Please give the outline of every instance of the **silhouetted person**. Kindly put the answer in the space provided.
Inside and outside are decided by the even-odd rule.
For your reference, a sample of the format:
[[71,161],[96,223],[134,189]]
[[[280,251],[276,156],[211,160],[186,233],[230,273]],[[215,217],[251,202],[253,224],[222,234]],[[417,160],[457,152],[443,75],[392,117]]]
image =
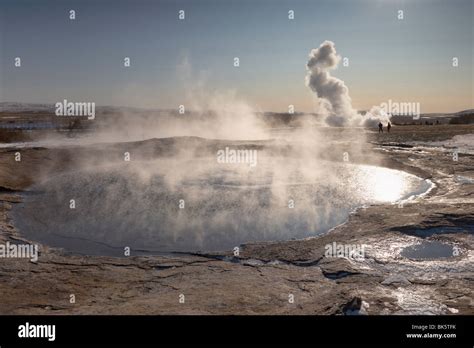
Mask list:
[[388,122],[387,127],[387,132],[389,133],[391,128],[391,124],[392,123]]
[[382,132],[383,134],[383,125],[380,121],[378,125],[379,129],[379,133]]

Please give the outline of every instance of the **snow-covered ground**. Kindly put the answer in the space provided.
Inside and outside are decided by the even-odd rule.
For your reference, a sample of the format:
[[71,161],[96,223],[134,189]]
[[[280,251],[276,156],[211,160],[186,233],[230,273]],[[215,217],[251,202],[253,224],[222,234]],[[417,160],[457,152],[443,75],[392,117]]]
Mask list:
[[457,135],[450,139],[445,141],[423,142],[416,141],[414,142],[410,142],[411,145],[422,147],[435,147],[439,148],[444,151],[452,151],[457,150],[458,153],[474,154],[474,134],[467,134],[463,135]]

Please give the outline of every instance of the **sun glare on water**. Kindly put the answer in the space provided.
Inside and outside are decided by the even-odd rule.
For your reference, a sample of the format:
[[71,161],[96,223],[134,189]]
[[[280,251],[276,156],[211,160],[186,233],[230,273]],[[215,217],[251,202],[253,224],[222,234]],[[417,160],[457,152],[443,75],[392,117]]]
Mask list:
[[408,186],[407,176],[397,171],[383,168],[377,168],[377,170],[370,166],[360,166],[358,173],[359,177],[359,181],[363,186],[363,190],[362,194],[366,197],[379,202],[393,202],[399,200],[407,192]]

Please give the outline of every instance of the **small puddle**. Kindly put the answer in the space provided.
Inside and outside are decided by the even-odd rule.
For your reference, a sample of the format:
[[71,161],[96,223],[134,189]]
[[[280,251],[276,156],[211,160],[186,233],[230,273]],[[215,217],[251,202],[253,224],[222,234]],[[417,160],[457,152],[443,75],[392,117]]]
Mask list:
[[446,258],[453,257],[455,252],[453,246],[437,241],[424,241],[419,244],[409,246],[404,248],[401,253],[401,256],[408,258],[417,260],[434,259]]

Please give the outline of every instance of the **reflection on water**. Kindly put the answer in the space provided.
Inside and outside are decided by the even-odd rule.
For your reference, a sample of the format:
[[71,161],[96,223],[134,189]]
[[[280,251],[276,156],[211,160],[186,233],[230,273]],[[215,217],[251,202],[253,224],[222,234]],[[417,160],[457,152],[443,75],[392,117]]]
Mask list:
[[400,175],[400,172],[378,168],[374,171],[374,167],[365,166],[361,166],[354,170],[357,174],[355,181],[365,188],[365,199],[383,202],[392,202],[398,200],[409,191],[411,183],[410,182],[405,175]]
[[[213,159],[204,159],[185,161],[169,160],[108,166],[56,176],[33,189],[42,193],[28,196],[23,204],[14,208],[15,223],[23,233],[32,239],[80,253],[122,255],[124,247],[156,252],[210,250],[227,250],[246,242],[284,240],[309,237],[322,233],[346,220],[351,210],[364,204],[392,202],[427,190],[429,185],[419,178],[402,172],[379,167],[317,161],[310,163],[284,158],[260,158],[255,169],[246,165],[219,164]],[[76,209],[70,209],[70,199],[75,199]]]
[[407,258],[416,259],[430,259],[447,258],[455,256],[455,249],[450,245],[437,241],[422,241],[420,244],[412,245],[407,247],[402,250],[401,255]]

